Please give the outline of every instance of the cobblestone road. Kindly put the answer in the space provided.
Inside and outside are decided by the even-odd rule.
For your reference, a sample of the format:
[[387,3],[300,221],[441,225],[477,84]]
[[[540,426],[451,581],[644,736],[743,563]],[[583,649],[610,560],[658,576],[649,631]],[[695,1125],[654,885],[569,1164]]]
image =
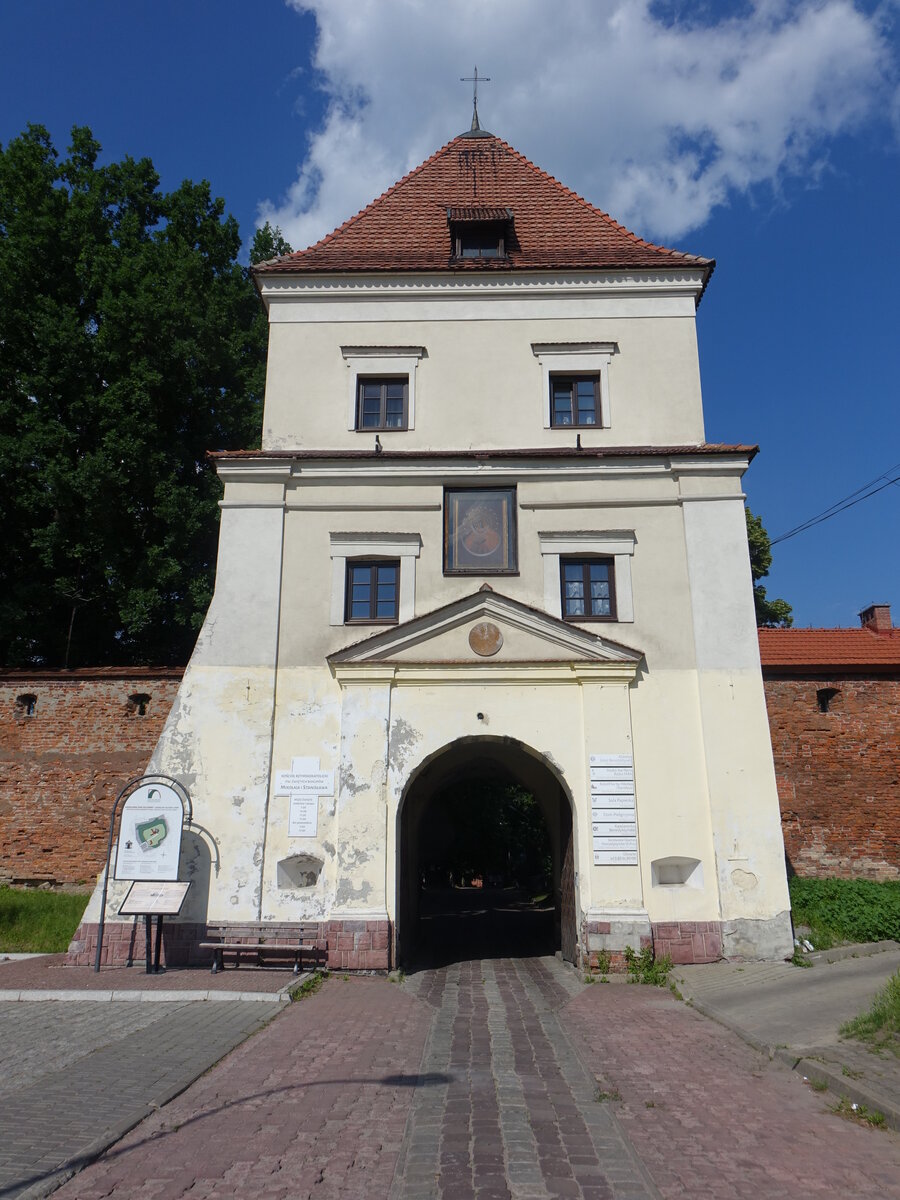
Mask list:
[[188,1084],[279,1011],[275,1005],[234,1001],[142,1004],[50,1001],[42,1003],[0,1003],[0,1197],[6,1199],[50,1186],[62,1164],[92,1154],[92,1148],[125,1131]]
[[650,1197],[684,1200],[777,1200],[824,1196],[900,1200],[900,1136],[843,1121],[826,1110],[825,1100],[779,1063],[770,1063],[727,1031],[661,991],[618,984],[586,986],[553,959],[489,959],[422,972],[398,986],[381,979],[331,978],[318,994],[296,1004],[62,1188],[60,1200],[163,1200],[238,1197],[248,1200],[328,1200],[363,1196],[370,1200],[538,1200],[567,1196],[598,1200]]

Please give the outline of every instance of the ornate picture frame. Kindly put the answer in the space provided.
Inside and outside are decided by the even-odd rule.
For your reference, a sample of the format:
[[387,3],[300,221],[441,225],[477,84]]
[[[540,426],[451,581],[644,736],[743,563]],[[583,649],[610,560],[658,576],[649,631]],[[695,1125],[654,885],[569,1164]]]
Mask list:
[[516,488],[444,489],[444,574],[517,574]]

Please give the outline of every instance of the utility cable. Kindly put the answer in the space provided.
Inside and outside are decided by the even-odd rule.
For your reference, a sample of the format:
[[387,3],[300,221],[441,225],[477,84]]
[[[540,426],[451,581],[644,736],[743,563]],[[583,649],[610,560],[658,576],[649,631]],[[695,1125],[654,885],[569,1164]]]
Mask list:
[[793,537],[868,499],[891,486],[900,483],[900,474],[887,479],[890,473],[900,468],[900,462],[889,467],[886,471],[819,513],[777,537],[769,540],[771,546]]

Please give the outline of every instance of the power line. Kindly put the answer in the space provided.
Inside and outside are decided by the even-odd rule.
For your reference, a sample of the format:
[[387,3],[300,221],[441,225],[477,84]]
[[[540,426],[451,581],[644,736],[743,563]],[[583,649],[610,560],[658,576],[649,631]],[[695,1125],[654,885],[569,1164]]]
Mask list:
[[789,539],[872,497],[892,485],[900,483],[900,474],[886,478],[900,467],[898,462],[856,490],[819,513],[770,541],[770,546]]

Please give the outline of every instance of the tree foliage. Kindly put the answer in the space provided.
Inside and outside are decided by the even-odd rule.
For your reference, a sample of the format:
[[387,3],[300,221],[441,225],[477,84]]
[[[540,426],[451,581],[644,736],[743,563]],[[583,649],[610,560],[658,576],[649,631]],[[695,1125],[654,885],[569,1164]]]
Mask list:
[[207,184],[187,181],[165,194],[149,158],[99,165],[100,147],[88,129],[75,127],[67,157],[60,158],[44,127],[32,126],[0,150],[0,496],[5,552],[0,561],[0,661],[12,666],[186,661],[212,594],[220,487],[204,456],[208,449],[258,446],[267,341],[266,319],[247,270],[238,263],[239,227]]
[[773,561],[769,537],[760,517],[752,513],[749,507],[745,507],[746,519],[757,626],[780,626],[787,627],[793,625],[792,606],[782,599],[767,599],[766,588],[758,582],[766,577]]

